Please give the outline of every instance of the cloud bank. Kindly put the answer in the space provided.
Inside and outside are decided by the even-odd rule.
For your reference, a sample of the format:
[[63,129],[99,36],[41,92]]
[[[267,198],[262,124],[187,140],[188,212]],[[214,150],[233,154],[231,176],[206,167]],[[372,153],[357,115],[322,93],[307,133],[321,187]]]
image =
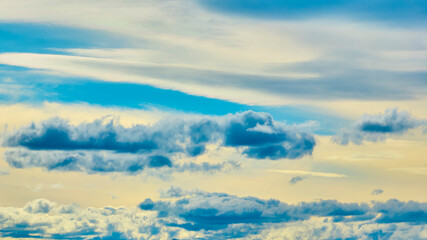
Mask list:
[[196,157],[205,153],[207,144],[216,144],[222,147],[229,147],[237,149],[244,155],[251,158],[276,160],[281,159],[293,159],[300,158],[306,155],[311,155],[316,143],[313,135],[298,126],[291,126],[273,120],[272,115],[248,111],[243,113],[231,114],[220,117],[186,118],[176,118],[164,119],[152,125],[137,125],[127,128],[111,120],[105,119],[100,119],[87,123],[82,123],[76,126],[61,118],[53,118],[40,123],[35,123],[6,134],[3,140],[3,145],[9,148],[4,155],[7,162],[12,166],[16,168],[41,167],[50,170],[97,172],[120,172],[135,173],[147,168],[173,168],[195,170],[206,170],[222,167],[218,165],[178,164],[179,159]]
[[427,204],[413,201],[405,202],[390,200],[386,202],[358,203],[342,203],[331,200],[322,200],[314,202],[303,202],[292,205],[271,199],[265,200],[253,197],[240,197],[223,193],[212,193],[200,191],[186,191],[176,187],[163,193],[162,197],[170,199],[157,201],[146,199],[137,208],[115,207],[93,208],[82,208],[77,205],[60,205],[45,199],[37,199],[28,203],[22,208],[0,207],[0,236],[14,238],[90,239],[222,239],[226,238],[249,239],[294,239],[298,237],[302,239],[320,238],[325,239],[345,239],[399,238],[422,239],[426,234]]

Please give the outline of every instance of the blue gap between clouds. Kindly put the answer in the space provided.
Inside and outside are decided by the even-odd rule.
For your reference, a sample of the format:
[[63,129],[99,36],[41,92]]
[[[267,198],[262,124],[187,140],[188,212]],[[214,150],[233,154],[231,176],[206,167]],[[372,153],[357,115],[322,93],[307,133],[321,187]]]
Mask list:
[[242,111],[251,110],[259,112],[266,112],[271,114],[275,120],[284,121],[291,123],[301,123],[312,120],[318,121],[322,127],[315,133],[329,135],[334,133],[337,125],[341,125],[344,120],[324,114],[319,113],[310,108],[298,106],[285,106],[275,107],[253,106],[245,105],[222,100],[186,94],[178,91],[161,89],[146,85],[127,83],[117,83],[78,78],[67,78],[42,74],[30,71],[24,68],[4,66],[0,65],[0,84],[6,84],[23,87],[23,89],[33,93],[29,95],[25,94],[18,96],[11,97],[7,95],[0,95],[0,103],[10,104],[19,102],[24,103],[39,104],[45,101],[64,103],[85,103],[109,107],[122,107],[138,109],[146,109],[155,108],[166,111],[176,111],[212,115],[223,115]]
[[112,48],[129,47],[130,41],[121,36],[111,33],[103,31],[78,28],[48,24],[16,23],[4,23],[0,23],[0,52],[20,52],[43,53],[56,53],[55,49],[66,48]]

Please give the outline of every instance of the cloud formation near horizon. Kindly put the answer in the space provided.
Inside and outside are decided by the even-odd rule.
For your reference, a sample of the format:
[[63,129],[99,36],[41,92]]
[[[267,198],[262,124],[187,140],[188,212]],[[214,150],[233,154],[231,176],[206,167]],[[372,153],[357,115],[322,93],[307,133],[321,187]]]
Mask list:
[[313,216],[324,217],[331,217],[337,222],[366,221],[370,220],[380,223],[388,223],[405,222],[417,224],[424,224],[427,220],[427,203],[421,203],[412,201],[404,202],[392,199],[384,203],[379,202],[375,202],[371,205],[364,203],[340,203],[335,200],[323,200],[315,202],[302,202],[296,205],[290,205],[273,199],[265,200],[253,197],[240,197],[223,193],[212,193],[200,191],[190,192],[182,191],[173,187],[173,191],[164,192],[162,197],[178,197],[177,201],[159,201],[155,202],[148,198],[139,205],[142,210],[158,211],[158,217],[172,217],[184,219],[187,223],[182,224],[170,222],[170,225],[177,226],[189,230],[214,230],[227,228],[228,225],[249,223],[256,224],[298,221],[301,220],[306,220]]
[[137,172],[145,168],[170,168],[174,166],[173,159],[188,158],[199,156],[205,152],[207,144],[218,144],[223,147],[229,147],[241,149],[242,154],[252,158],[261,159],[295,159],[311,154],[316,144],[313,135],[298,126],[291,126],[273,120],[272,115],[248,111],[221,117],[207,117],[196,119],[175,118],[162,120],[152,126],[144,125],[137,125],[127,128],[110,120],[100,119],[90,123],[82,123],[76,126],[63,119],[53,118],[46,121],[21,128],[6,135],[3,141],[3,145],[9,148],[5,153],[5,159],[12,166],[17,168],[40,167],[51,170],[99,172]]
[[372,115],[366,114],[354,123],[352,128],[344,130],[332,139],[333,142],[343,145],[346,145],[350,143],[359,144],[357,145],[363,144],[364,141],[373,142],[383,141],[388,138],[397,135],[401,135],[412,129],[425,125],[426,122],[412,117],[407,111],[398,111],[398,109],[388,109],[383,113]]
[[386,202],[360,203],[342,203],[331,200],[322,200],[314,202],[302,202],[293,206],[273,199],[267,200],[251,197],[240,197],[223,193],[212,193],[200,191],[187,191],[177,188],[173,188],[162,194],[168,200],[154,201],[146,198],[137,208],[115,207],[93,208],[82,208],[74,204],[68,205],[60,205],[45,199],[37,199],[28,203],[22,208],[12,208],[0,207],[0,237],[21,238],[87,239],[190,239],[201,238],[205,239],[236,238],[255,239],[292,238],[292,236],[302,236],[300,231],[294,229],[296,222],[299,229],[311,229],[304,232],[306,238],[320,237],[324,239],[352,238],[367,239],[374,237],[385,237],[421,239],[427,215],[427,204],[413,201],[405,202],[390,200]]

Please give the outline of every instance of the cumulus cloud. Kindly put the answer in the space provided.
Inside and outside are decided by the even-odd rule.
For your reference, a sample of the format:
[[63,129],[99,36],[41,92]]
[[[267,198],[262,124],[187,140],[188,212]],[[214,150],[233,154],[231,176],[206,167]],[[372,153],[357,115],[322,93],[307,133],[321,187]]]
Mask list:
[[192,172],[211,172],[235,169],[240,166],[237,162],[229,161],[218,163],[203,162],[199,163],[192,162],[188,163],[172,163],[169,158],[161,156],[146,156],[137,154],[123,153],[117,153],[109,151],[42,151],[33,151],[21,148],[15,149],[7,149],[4,154],[6,160],[10,166],[17,168],[23,168],[40,167],[50,171],[79,171],[91,174],[104,173],[114,173],[137,174],[143,171],[155,171],[159,173],[183,172],[187,171]]
[[395,135],[400,135],[412,129],[425,125],[426,122],[415,118],[405,111],[398,111],[398,109],[387,109],[384,113],[369,115],[366,114],[354,123],[352,128],[343,131],[332,139],[333,142],[343,145],[346,145],[350,143],[359,144],[363,144],[364,141],[375,142],[384,140]]
[[9,133],[3,138],[3,145],[9,148],[5,153],[5,159],[12,166],[17,168],[36,167],[42,167],[51,170],[84,171],[91,172],[138,172],[145,168],[171,168],[175,166],[178,171],[185,169],[195,171],[219,169],[222,165],[184,163],[176,163],[172,159],[189,158],[203,154],[206,150],[206,144],[216,144],[222,147],[232,147],[240,150],[242,154],[252,158],[277,160],[284,158],[291,159],[300,158],[306,155],[311,155],[316,143],[314,137],[299,126],[291,126],[273,120],[272,115],[248,111],[243,113],[231,114],[220,117],[208,117],[191,119],[187,118],[171,118],[162,120],[152,125],[137,125],[127,128],[111,120],[100,119],[87,123],[82,123],[76,126],[63,119],[55,118],[39,123],[33,123],[28,126]]
[[303,202],[291,205],[274,199],[267,200],[251,197],[240,197],[223,193],[212,193],[200,191],[188,191],[177,188],[172,188],[162,194],[170,200],[157,201],[146,198],[138,207],[126,207],[82,208],[75,204],[67,205],[60,205],[45,199],[39,199],[29,202],[22,208],[0,207],[0,237],[21,238],[80,239],[216,239],[234,238],[255,239],[296,239],[296,235],[302,239],[320,238],[325,239],[371,239],[376,237],[391,238],[422,239],[425,234],[427,204],[413,201],[405,202],[390,200],[386,202],[358,203],[342,203],[332,200],[321,200],[314,202]]

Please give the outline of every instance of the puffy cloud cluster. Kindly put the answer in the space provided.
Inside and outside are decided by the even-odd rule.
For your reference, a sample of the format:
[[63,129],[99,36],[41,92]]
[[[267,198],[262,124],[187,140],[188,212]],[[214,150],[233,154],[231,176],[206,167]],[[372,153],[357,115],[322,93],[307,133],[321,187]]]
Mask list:
[[[19,239],[26,238],[70,239],[169,239],[179,235],[179,230],[170,230],[166,232],[162,227],[150,213],[139,211],[135,208],[114,207],[94,208],[81,208],[76,205],[58,205],[45,199],[38,199],[28,203],[24,208],[0,208],[0,238],[6,237]],[[46,208],[46,206],[56,206]]]
[[427,122],[413,118],[407,111],[399,111],[396,109],[387,109],[384,113],[372,115],[365,115],[355,122],[352,128],[341,132],[341,133],[333,138],[333,141],[342,145],[346,145],[350,143],[361,144],[365,141],[376,142],[385,140],[385,139],[394,135],[399,135],[404,133],[411,129],[417,128],[426,124]]
[[42,198],[28,203],[22,208],[0,207],[0,237],[23,238],[82,239],[218,239],[234,238],[255,239],[311,239],[315,238],[328,239],[349,239],[396,238],[421,239],[426,236],[427,203],[413,202],[403,202],[396,200],[390,200],[386,202],[358,203],[342,203],[331,200],[307,202],[291,205],[275,200],[265,200],[253,197],[240,197],[223,193],[211,193],[200,191],[187,191],[177,188],[172,188],[162,194],[163,200],[157,201],[146,199],[138,207],[128,208],[124,207],[82,208],[76,205],[59,205]]
[[56,204],[49,201],[50,200],[42,199],[37,199],[35,200],[27,203],[24,208],[25,211],[31,213],[48,213],[52,210],[55,205]]
[[258,159],[270,159],[274,160],[285,158],[292,159],[311,154],[316,144],[313,136],[298,126],[291,126],[273,120],[272,115],[249,111],[221,117],[187,118],[172,118],[162,120],[153,125],[137,125],[127,128],[111,120],[100,119],[93,122],[74,125],[63,119],[55,118],[36,124],[32,124],[7,134],[4,138],[3,145],[9,148],[5,154],[6,161],[15,168],[40,167],[51,170],[98,172],[122,172],[133,173],[148,168],[173,168],[195,170],[208,170],[221,168],[221,164],[214,165],[206,163],[198,165],[194,163],[180,164],[173,161],[184,157],[191,158],[205,153],[207,144],[216,144],[223,147],[231,147],[240,149],[244,155]]

